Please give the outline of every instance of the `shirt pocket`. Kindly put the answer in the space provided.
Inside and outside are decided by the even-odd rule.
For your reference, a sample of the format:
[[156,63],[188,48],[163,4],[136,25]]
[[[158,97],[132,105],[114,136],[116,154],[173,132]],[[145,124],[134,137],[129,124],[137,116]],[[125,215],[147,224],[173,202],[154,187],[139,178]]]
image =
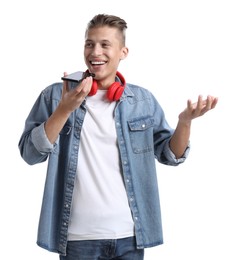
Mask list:
[[149,152],[153,150],[153,132],[154,118],[148,116],[146,117],[136,118],[128,121],[129,133],[131,145],[134,153],[144,153]]
[[66,124],[65,124],[63,128],[61,130],[59,134],[61,135],[65,135],[65,136],[69,135],[72,129],[72,127],[70,125]]
[[57,140],[56,141],[56,145],[53,153],[58,154],[64,152],[65,149],[66,151],[69,143],[70,143],[69,141],[72,130],[72,126],[65,124],[61,130],[59,134],[59,136]]

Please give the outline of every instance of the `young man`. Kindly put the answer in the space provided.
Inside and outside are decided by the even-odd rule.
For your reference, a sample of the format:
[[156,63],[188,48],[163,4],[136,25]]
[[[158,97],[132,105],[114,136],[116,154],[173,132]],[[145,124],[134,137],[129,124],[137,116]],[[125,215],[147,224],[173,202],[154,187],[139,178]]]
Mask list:
[[123,19],[115,16],[101,14],[96,16],[89,22],[85,35],[84,56],[88,71],[95,74],[94,78],[88,77],[76,86],[70,84],[66,81],[54,84],[43,90],[34,105],[26,121],[25,128],[19,143],[19,149],[24,160],[29,164],[35,164],[48,160],[48,167],[38,232],[38,245],[46,249],[60,254],[60,259],[69,260],[88,259],[92,260],[105,259],[139,260],[144,258],[144,248],[155,246],[163,243],[159,199],[155,163],[155,159],[161,163],[175,166],[185,161],[189,150],[189,141],[191,121],[214,108],[218,99],[209,95],[205,101],[200,95],[197,102],[193,104],[189,100],[186,108],[179,116],[178,124],[175,130],[171,129],[166,120],[162,109],[157,101],[149,91],[138,86],[126,83],[124,78],[118,71],[119,62],[127,57],[128,49],[125,45],[125,32],[127,25]]

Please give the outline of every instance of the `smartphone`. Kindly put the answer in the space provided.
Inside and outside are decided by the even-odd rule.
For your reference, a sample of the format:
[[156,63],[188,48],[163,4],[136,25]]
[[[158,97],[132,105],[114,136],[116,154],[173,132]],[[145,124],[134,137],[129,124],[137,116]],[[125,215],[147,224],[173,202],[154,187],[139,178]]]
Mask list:
[[79,83],[84,79],[89,76],[95,77],[95,74],[94,73],[86,72],[79,71],[72,73],[66,76],[64,76],[60,79],[72,82]]

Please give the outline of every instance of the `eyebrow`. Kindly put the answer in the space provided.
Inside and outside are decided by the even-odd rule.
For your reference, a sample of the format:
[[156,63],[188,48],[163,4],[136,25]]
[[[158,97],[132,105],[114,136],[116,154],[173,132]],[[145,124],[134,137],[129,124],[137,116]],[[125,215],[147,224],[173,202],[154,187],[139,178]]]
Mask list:
[[[104,39],[105,40],[101,40],[102,43],[112,43],[108,40]],[[94,41],[90,39],[86,39],[88,40],[85,40],[85,42],[94,42]]]

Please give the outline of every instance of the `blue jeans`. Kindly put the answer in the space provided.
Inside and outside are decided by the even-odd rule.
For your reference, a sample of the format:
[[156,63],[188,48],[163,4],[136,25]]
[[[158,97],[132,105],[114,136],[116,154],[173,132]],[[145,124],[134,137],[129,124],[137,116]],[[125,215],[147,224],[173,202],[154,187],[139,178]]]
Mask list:
[[135,237],[130,237],[128,238],[118,239],[108,240],[110,239],[104,240],[96,240],[74,241],[68,241],[67,250],[67,255],[65,256],[60,255],[60,260],[118,260],[144,260],[144,249],[137,249],[136,244]]

